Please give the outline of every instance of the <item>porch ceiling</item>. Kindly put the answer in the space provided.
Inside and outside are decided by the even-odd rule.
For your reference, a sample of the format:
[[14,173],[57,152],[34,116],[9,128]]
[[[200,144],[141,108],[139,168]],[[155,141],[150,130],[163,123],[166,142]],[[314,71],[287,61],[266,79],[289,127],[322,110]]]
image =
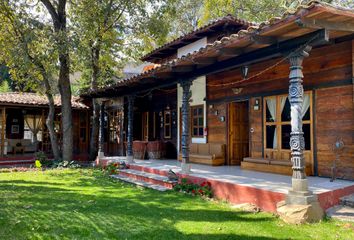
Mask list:
[[315,39],[318,45],[324,44],[324,42],[319,42],[318,39],[329,40],[328,44],[338,39],[354,39],[354,11],[337,7],[314,1],[305,6],[301,6],[294,12],[287,12],[280,18],[274,18],[257,26],[251,26],[246,30],[241,30],[237,34],[233,34],[185,56],[166,63],[160,66],[128,79],[124,79],[111,86],[108,86],[97,91],[92,91],[81,96],[94,98],[107,97],[114,97],[140,93],[156,88],[161,88],[175,84],[179,81],[213,73],[219,72],[239,67],[243,65],[262,61],[280,56],[285,52],[293,50],[304,44],[312,44]]

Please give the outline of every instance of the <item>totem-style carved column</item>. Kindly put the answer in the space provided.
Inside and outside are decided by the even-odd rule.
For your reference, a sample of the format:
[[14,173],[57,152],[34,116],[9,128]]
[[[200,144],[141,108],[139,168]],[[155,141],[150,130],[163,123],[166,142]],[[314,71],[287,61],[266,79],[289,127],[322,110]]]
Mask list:
[[99,158],[104,157],[104,123],[105,119],[104,115],[105,107],[104,101],[101,101],[100,104],[100,112],[99,125],[100,123],[99,132],[99,141],[98,152],[98,156]]
[[182,169],[182,173],[190,173],[189,154],[190,130],[190,106],[189,102],[191,97],[190,90],[190,88],[192,84],[192,80],[184,80],[186,81],[181,81],[180,84],[183,90],[182,101],[182,109],[181,107],[182,115],[182,137],[181,141],[182,159],[182,163],[181,165]]
[[127,136],[127,162],[130,163],[134,162],[133,157],[133,125],[134,109],[133,111],[134,106],[134,102],[135,96],[133,95],[131,95],[127,97],[128,99],[128,111],[127,115],[128,119]]
[[291,135],[290,140],[292,168],[293,169],[292,182],[292,188],[286,196],[285,201],[279,202],[277,205],[277,211],[279,215],[285,222],[298,224],[308,222],[316,222],[321,220],[325,214],[319,203],[316,195],[309,191],[308,184],[305,172],[305,161],[303,153],[305,146],[305,144],[302,127],[302,111],[304,94],[303,87],[303,79],[302,64],[305,57],[309,56],[310,45],[298,50],[290,55],[290,73],[289,77],[290,81],[289,92],[289,99],[291,106]]
[[291,155],[291,160],[293,164],[293,179],[306,179],[305,168],[305,162],[304,158],[303,153],[305,147],[305,143],[303,134],[302,112],[304,95],[303,84],[303,80],[302,63],[304,58],[309,56],[309,52],[312,48],[309,46],[291,55],[289,59],[290,61],[290,73],[289,77],[290,81],[289,92],[289,101],[291,105],[291,135],[290,139]]

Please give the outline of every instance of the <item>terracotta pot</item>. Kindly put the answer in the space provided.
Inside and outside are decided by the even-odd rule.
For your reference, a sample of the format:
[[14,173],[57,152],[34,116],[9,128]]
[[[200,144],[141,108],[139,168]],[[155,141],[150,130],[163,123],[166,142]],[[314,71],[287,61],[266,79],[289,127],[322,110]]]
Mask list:
[[145,159],[146,149],[147,142],[143,141],[133,141],[133,153],[134,159]]
[[147,150],[149,159],[160,159],[164,157],[165,153],[165,145],[163,141],[149,141],[147,144]]

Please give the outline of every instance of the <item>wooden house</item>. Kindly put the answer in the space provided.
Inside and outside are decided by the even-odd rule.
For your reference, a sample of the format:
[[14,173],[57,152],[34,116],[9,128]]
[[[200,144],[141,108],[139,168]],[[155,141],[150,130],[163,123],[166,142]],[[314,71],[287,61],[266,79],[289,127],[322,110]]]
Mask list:
[[[41,96],[33,93],[26,93],[10,92],[10,93],[0,93],[0,164],[11,165],[18,163],[23,164],[24,162],[19,162],[14,160],[25,160],[32,161],[36,152],[42,151],[49,156],[51,155],[51,147],[49,133],[45,124],[46,118],[48,111],[48,101],[45,96]],[[73,97],[72,104],[73,109],[74,153],[75,160],[87,160],[89,144],[90,107],[79,101],[78,97]],[[55,130],[57,133],[59,144],[61,143],[60,97],[55,97],[56,112],[55,121]]]
[[[126,106],[127,155],[132,158],[132,139],[149,139],[145,133],[154,134],[156,115],[144,115],[148,108],[148,101],[138,99],[154,99],[153,106],[161,106],[156,112],[159,117],[168,104],[175,113],[177,127],[172,124],[176,132],[176,149],[183,163],[194,162],[215,165],[239,165],[244,169],[286,174],[301,178],[303,174],[329,177],[334,176],[345,179],[354,179],[354,11],[312,1],[309,5],[299,7],[295,12],[287,12],[282,16],[260,24],[253,24],[235,19],[233,29],[227,29],[230,24],[223,23],[214,28],[214,23],[184,36],[155,50],[141,59],[161,65],[88,95],[92,97],[106,99],[124,97]],[[158,96],[151,96],[151,92],[177,88],[168,100]],[[143,118],[137,121],[132,117],[139,107]]]

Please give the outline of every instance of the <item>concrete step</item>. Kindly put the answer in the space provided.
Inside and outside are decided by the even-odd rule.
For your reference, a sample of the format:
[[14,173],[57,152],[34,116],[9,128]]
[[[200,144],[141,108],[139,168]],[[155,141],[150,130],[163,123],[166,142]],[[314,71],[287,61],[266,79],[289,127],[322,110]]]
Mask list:
[[165,187],[158,184],[154,184],[143,181],[140,181],[126,176],[120,175],[111,175],[111,177],[122,181],[134,184],[138,186],[144,187],[163,192],[166,191],[170,190],[170,188]]
[[340,203],[341,205],[350,207],[354,208],[354,194],[350,194],[352,195],[345,196],[341,198],[340,199]]
[[163,186],[169,189],[172,189],[174,184],[178,182],[169,180],[167,176],[160,175],[158,174],[141,171],[133,169],[123,169],[119,171],[119,175],[128,177],[132,179],[149,183]]
[[1,161],[0,162],[0,166],[3,167],[8,167],[21,166],[26,165],[24,166],[31,165],[36,161],[32,160],[3,160]]
[[327,216],[331,217],[332,218],[344,221],[349,221],[354,222],[354,208],[346,206],[338,205],[337,206],[327,209]]

